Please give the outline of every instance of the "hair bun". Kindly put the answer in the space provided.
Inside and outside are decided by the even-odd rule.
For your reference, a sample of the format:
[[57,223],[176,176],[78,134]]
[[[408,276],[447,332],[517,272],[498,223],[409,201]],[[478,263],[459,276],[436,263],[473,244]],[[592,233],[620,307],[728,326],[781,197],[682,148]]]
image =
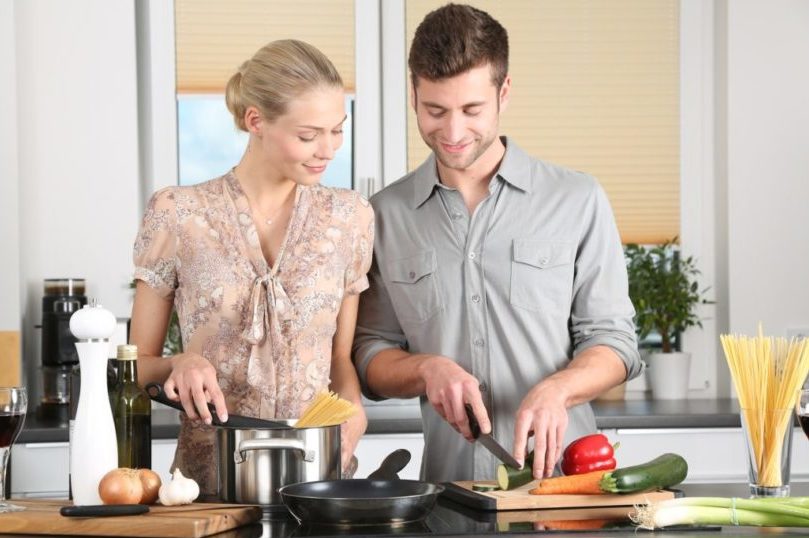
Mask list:
[[245,107],[242,92],[242,81],[247,62],[245,62],[230,78],[227,83],[225,91],[225,99],[227,108],[233,116],[236,126],[241,130],[246,132],[247,128],[244,122]]

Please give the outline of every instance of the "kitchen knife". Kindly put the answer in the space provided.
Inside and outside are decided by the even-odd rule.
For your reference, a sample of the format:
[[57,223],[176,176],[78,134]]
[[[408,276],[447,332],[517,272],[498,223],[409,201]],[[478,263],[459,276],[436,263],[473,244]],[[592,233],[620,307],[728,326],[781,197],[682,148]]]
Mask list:
[[[220,421],[216,413],[215,406],[211,403],[207,403],[211,414],[212,424],[225,427],[251,429],[291,429],[290,425],[280,422],[237,415],[228,414],[228,420],[224,422]],[[148,383],[145,388],[151,399],[180,411],[185,412],[184,408],[180,402],[169,399],[161,384],[157,383]]]
[[108,505],[93,505],[71,506],[64,506],[60,508],[60,515],[67,517],[104,517],[115,516],[136,515],[149,512],[149,507],[145,505],[135,504],[112,504]]
[[493,438],[491,434],[485,434],[481,433],[479,425],[470,404],[466,404],[465,407],[471,431],[474,438],[482,444],[485,448],[502,462],[511,467],[518,469],[522,467],[509,451],[506,450],[497,440]]

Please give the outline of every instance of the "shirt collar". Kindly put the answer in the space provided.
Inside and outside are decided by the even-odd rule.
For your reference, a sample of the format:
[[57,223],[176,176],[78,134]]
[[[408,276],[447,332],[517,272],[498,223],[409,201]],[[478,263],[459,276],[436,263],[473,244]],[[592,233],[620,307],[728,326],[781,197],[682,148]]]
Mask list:
[[[532,189],[532,168],[530,164],[530,157],[508,137],[501,137],[506,148],[505,152],[495,176],[499,176],[508,183],[520,190],[529,193]],[[440,186],[437,170],[435,156],[432,152],[424,163],[417,168],[414,173],[414,190],[413,207],[416,208],[423,204],[433,193],[436,187]]]

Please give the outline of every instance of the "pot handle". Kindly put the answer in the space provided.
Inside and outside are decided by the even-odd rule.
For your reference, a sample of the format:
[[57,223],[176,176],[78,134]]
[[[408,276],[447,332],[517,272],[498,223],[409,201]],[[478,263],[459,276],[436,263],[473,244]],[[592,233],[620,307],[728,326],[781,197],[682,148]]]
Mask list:
[[236,464],[240,464],[246,460],[246,451],[271,449],[288,450],[294,450],[298,451],[302,454],[304,461],[309,462],[314,461],[315,457],[315,453],[306,449],[303,441],[296,439],[269,438],[263,439],[250,439],[241,441],[237,450],[234,451],[234,460]]

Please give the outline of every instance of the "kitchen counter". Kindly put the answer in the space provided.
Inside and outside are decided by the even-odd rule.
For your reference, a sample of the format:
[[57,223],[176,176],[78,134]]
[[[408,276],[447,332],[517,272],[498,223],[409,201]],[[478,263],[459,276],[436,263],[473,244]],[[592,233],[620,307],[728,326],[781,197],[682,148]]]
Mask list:
[[[740,427],[738,403],[733,399],[701,399],[697,400],[636,400],[592,403],[599,429],[616,428],[636,429],[641,428],[709,428]],[[23,443],[44,442],[63,442],[68,440],[67,427],[68,423],[67,406],[40,406],[29,413],[18,441]],[[418,407],[414,405],[373,405],[366,408],[369,421],[368,433],[372,434],[421,432],[421,424]],[[155,406],[152,415],[152,435],[154,439],[176,439],[179,429],[178,412],[164,406]]]
[[[438,504],[423,522],[395,527],[361,527],[347,528],[303,526],[287,515],[274,516],[268,515],[260,522],[218,535],[233,538],[284,538],[302,536],[322,537],[339,536],[351,536],[362,537],[395,535],[402,536],[447,536],[487,537],[498,535],[515,537],[568,536],[574,532],[558,530],[562,525],[557,515],[553,515],[555,523],[547,521],[548,517],[543,511],[521,510],[502,512],[487,512],[475,511],[440,498]],[[723,538],[757,536],[807,536],[807,529],[793,528],[720,527],[710,526],[673,529],[651,533],[635,529],[628,519],[610,522],[608,527],[596,530],[576,530],[575,535],[588,537],[593,536],[606,536],[618,538],[637,538],[641,536],[695,538]],[[747,484],[711,484],[687,485],[680,486],[687,496],[746,496],[748,492]],[[809,495],[809,483],[793,484],[793,495]],[[569,520],[575,519],[578,509],[568,509]]]

